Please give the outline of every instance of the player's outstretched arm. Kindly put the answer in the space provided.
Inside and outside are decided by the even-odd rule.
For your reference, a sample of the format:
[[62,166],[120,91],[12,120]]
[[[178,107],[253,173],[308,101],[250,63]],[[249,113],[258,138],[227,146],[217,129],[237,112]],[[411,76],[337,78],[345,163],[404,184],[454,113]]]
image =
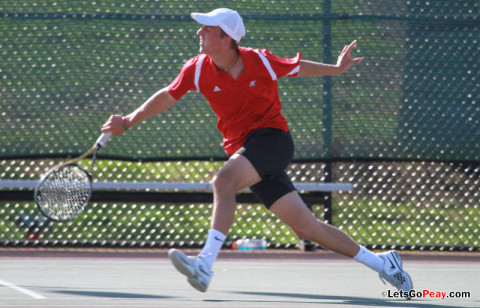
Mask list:
[[352,58],[351,53],[356,46],[357,41],[355,40],[349,45],[345,45],[337,60],[337,63],[334,65],[305,60],[300,60],[300,69],[297,77],[329,76],[334,75],[338,75],[348,71],[351,66],[362,61],[364,58]]
[[143,121],[151,117],[164,111],[172,106],[176,103],[176,99],[168,93],[168,88],[163,88],[150,97],[147,101],[134,111],[125,117],[125,121],[124,123],[121,115],[112,115],[104,124],[102,128],[102,132],[109,132],[113,135],[117,135],[121,134],[125,132],[124,125],[128,128],[132,127],[138,123]]

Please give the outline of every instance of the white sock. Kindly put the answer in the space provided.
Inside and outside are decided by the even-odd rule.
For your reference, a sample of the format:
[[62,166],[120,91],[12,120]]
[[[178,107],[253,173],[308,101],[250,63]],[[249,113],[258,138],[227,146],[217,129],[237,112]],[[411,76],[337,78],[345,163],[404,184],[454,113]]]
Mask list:
[[384,260],[379,257],[375,254],[368,250],[364,247],[360,245],[360,249],[358,253],[353,259],[362,264],[363,264],[377,272],[378,272],[382,271],[384,263]]
[[224,234],[214,229],[209,229],[208,236],[206,242],[202,250],[197,257],[201,257],[210,269],[211,269],[226,238]]

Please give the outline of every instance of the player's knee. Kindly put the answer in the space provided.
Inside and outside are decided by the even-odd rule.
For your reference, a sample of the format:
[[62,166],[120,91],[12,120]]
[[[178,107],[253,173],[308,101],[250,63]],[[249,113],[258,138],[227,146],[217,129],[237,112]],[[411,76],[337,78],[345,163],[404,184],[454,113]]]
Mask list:
[[304,225],[300,225],[293,228],[293,229],[297,236],[306,239],[310,239],[311,233],[312,235],[311,230],[308,226]]
[[214,177],[212,181],[213,188],[215,192],[228,193],[236,193],[237,189],[235,185],[235,178],[233,174],[233,173],[228,170],[222,169],[220,169],[220,170]]
[[293,231],[300,237],[306,239],[312,240],[314,236],[314,234],[318,234],[319,230],[322,228],[320,223],[318,222],[320,221],[312,220],[305,220],[307,221],[303,221],[299,222],[293,226],[292,227]]

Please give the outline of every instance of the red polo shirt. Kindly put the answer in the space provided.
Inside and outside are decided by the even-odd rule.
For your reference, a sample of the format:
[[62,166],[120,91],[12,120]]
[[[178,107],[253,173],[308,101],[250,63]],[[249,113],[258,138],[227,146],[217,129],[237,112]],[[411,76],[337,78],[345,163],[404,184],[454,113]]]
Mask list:
[[288,123],[281,113],[281,106],[277,86],[277,79],[286,76],[295,77],[298,73],[301,54],[297,53],[296,58],[281,58],[274,55],[270,51],[239,47],[240,54],[245,68],[236,81],[228,74],[217,69],[210,57],[203,55],[199,55],[187,61],[177,77],[168,87],[168,91],[177,101],[189,91],[198,90],[203,94],[218,117],[217,127],[223,133],[223,144],[227,155],[231,155],[240,149],[249,133],[257,129],[269,127],[288,131]]

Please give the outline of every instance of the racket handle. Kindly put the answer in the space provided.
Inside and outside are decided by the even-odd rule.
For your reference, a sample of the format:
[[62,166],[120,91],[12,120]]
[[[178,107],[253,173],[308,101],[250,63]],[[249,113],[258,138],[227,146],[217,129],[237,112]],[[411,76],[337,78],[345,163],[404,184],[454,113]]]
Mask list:
[[98,148],[99,148],[103,147],[111,136],[111,133],[102,133],[102,135],[97,139],[96,144]]

